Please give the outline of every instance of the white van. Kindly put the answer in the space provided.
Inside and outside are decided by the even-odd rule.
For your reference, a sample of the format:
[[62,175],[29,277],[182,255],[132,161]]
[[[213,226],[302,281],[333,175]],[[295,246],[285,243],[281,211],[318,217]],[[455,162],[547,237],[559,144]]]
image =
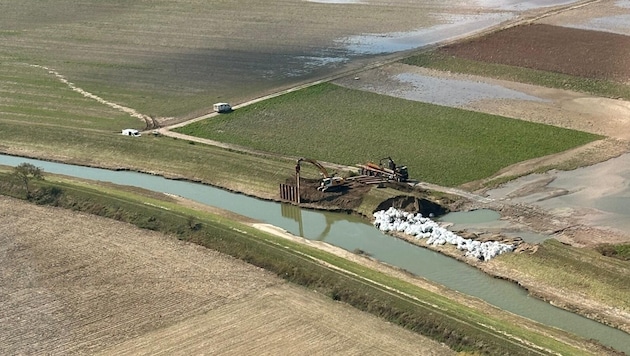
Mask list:
[[224,113],[232,111],[230,104],[226,103],[215,103],[213,106],[215,112],[222,113]]
[[141,136],[141,134],[138,130],[134,129],[123,129],[122,131],[122,135],[128,136],[139,137]]

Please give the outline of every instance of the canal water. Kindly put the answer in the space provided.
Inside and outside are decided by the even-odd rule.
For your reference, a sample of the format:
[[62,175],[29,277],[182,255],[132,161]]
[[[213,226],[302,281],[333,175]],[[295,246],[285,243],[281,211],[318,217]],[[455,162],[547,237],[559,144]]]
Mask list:
[[350,251],[360,249],[377,259],[466,294],[477,297],[500,308],[536,321],[562,329],[586,338],[591,338],[630,354],[630,335],[623,332],[561,309],[527,295],[525,291],[512,283],[493,278],[466,264],[433,251],[416,246],[382,233],[361,218],[341,213],[323,212],[301,209],[294,206],[261,200],[200,184],[182,181],[168,180],[158,176],[125,171],[115,171],[56,163],[10,156],[0,154],[0,165],[14,166],[26,162],[41,167],[45,172],[138,187],[154,191],[178,195],[208,205],[224,209],[283,228],[296,235],[313,240],[320,240]]

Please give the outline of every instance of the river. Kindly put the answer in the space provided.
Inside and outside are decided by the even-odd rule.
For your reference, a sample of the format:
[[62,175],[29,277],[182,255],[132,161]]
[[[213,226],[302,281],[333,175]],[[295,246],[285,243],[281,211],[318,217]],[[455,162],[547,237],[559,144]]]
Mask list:
[[481,299],[500,308],[547,325],[553,326],[586,338],[591,338],[630,354],[630,336],[624,332],[561,309],[528,295],[525,291],[512,283],[493,278],[466,264],[436,252],[407,243],[401,240],[384,234],[361,218],[341,213],[323,212],[301,209],[294,206],[261,200],[196,183],[166,179],[162,177],[127,171],[116,171],[57,163],[4,155],[0,155],[0,165],[15,166],[23,162],[31,163],[42,168],[45,172],[138,187],[154,191],[178,195],[208,205],[224,209],[283,228],[292,233],[313,240],[320,240],[350,251],[357,249],[363,250],[375,258],[452,289]]

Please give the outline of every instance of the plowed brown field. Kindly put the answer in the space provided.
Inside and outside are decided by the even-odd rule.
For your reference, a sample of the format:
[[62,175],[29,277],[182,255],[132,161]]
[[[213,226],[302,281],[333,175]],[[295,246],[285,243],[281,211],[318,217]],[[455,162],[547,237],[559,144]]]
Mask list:
[[263,270],[210,250],[107,219],[48,207],[41,207],[0,196],[0,349],[0,355],[27,354],[67,355],[74,354],[251,354],[380,354],[449,354],[449,350],[439,344],[340,303],[336,303],[317,293],[288,284]]
[[583,77],[619,81],[623,83],[630,81],[630,37],[612,33],[586,30],[540,24],[514,27],[472,40],[443,47],[440,51],[451,55],[468,59],[561,73]]

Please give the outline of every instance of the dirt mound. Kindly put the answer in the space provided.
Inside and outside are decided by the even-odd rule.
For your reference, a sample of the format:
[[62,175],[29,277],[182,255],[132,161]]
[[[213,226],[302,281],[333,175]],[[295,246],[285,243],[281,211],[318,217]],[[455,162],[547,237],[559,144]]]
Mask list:
[[424,216],[432,217],[446,214],[449,210],[442,206],[427,199],[406,195],[402,195],[382,201],[375,210],[377,211],[389,209],[391,207],[401,210],[416,213],[420,213]]
[[[351,188],[348,186],[339,187],[333,190],[323,192],[317,189],[320,185],[320,180],[316,179],[300,178],[300,195],[301,203],[307,205],[311,205],[318,208],[351,210],[358,207],[362,202],[364,195],[368,193],[371,187],[367,185],[356,185]],[[295,177],[286,179],[285,183],[289,185],[296,185]]]

